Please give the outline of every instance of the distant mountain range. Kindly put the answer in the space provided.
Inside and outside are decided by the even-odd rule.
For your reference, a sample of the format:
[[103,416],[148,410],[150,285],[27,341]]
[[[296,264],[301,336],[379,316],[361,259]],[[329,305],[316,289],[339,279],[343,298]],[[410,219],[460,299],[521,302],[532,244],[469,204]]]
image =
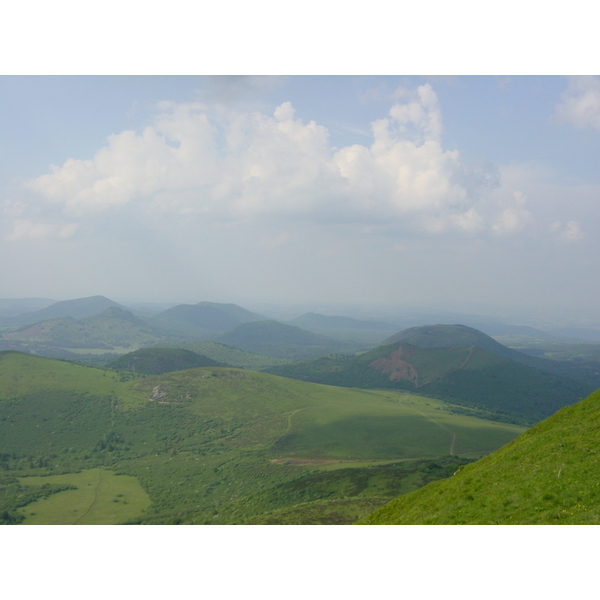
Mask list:
[[[207,302],[175,305],[156,314],[157,310],[165,305],[139,306],[137,316],[122,305],[104,296],[92,297],[56,302],[40,298],[0,300],[0,350],[15,350],[70,360],[83,360],[91,364],[102,365],[113,359],[112,353],[122,353],[153,344],[216,342],[274,359],[297,361],[307,360],[334,353],[353,354],[394,341],[402,341],[418,347],[428,347],[434,337],[437,344],[473,345],[532,368],[576,379],[596,387],[600,386],[600,369],[589,351],[569,350],[567,356],[556,344],[569,343],[532,327],[504,325],[492,320],[484,326],[506,340],[508,345],[524,346],[520,352],[504,346],[475,328],[464,326],[432,325],[428,334],[419,326],[398,333],[395,323],[372,319],[362,319],[309,312],[287,322],[274,321],[234,304]],[[541,358],[544,354],[554,359],[557,349],[562,353],[557,361]],[[115,326],[114,318],[128,321],[125,327]],[[444,327],[454,327],[447,341],[444,332]],[[251,360],[252,364],[267,366],[266,362]],[[117,309],[122,312],[107,313],[107,309]],[[19,314],[14,313],[28,308],[36,308]]]
[[600,524],[600,494],[596,475],[598,468],[598,449],[600,445],[600,389],[583,401],[565,408],[533,427],[511,442],[475,463],[460,468],[453,477],[429,485],[398,498],[359,523],[368,524]]

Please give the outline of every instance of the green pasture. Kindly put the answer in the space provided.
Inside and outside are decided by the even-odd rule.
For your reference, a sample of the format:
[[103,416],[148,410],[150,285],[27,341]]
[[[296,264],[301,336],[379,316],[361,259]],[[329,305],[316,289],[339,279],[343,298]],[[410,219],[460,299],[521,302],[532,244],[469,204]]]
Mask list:
[[40,525],[55,524],[64,525],[79,524],[83,525],[104,524],[119,524],[140,516],[150,505],[150,499],[135,477],[124,475],[116,475],[112,472],[101,468],[95,468],[76,473],[38,477],[22,477],[18,479],[22,485],[62,484],[74,485],[78,488],[62,491],[18,509],[25,518],[23,524]]
[[441,401],[410,394],[381,391],[346,390],[342,388],[329,388],[329,393],[319,405],[296,411],[290,416],[288,429],[283,437],[274,445],[277,456],[353,460],[430,457],[451,454],[471,457],[484,455],[507,443],[522,432],[524,428],[512,424],[500,423],[469,416],[455,414]]

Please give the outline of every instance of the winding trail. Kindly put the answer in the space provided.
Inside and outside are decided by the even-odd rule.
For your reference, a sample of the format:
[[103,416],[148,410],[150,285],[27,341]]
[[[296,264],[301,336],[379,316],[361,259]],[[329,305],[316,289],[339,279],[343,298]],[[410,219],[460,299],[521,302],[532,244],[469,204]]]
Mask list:
[[449,371],[441,376],[432,379],[424,382],[415,386],[416,387],[422,387],[430,383],[439,379],[443,379],[445,377],[449,374],[459,370],[464,367],[472,356],[474,350],[474,346],[469,348],[469,352],[467,356],[463,362],[455,369]]
[[99,469],[98,481],[94,490],[94,497],[90,505],[87,509],[77,520],[72,523],[77,525],[81,519],[88,514],[97,502],[98,494],[99,489],[102,482],[102,469]]
[[412,410],[416,412],[428,420],[433,423],[441,429],[452,435],[452,440],[450,444],[449,453],[450,455],[454,455],[454,447],[456,439],[456,434],[445,426],[436,421],[424,413],[417,409],[412,407],[407,406],[403,403],[401,399],[397,399],[399,404],[406,409]]
[[293,415],[303,410],[305,410],[309,407],[307,407],[303,408],[297,409],[291,412],[288,417],[288,427],[285,433],[286,435],[290,432],[292,424],[292,419]]

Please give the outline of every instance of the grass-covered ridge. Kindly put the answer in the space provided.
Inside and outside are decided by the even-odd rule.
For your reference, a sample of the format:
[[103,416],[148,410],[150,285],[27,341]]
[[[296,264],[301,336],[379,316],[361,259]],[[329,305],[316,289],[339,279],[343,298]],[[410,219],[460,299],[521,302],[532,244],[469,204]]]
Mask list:
[[563,408],[555,415],[543,421],[497,451],[473,464],[464,467],[454,476],[446,480],[437,482],[398,498],[360,522],[364,524],[600,524],[600,389],[586,399],[573,406]]

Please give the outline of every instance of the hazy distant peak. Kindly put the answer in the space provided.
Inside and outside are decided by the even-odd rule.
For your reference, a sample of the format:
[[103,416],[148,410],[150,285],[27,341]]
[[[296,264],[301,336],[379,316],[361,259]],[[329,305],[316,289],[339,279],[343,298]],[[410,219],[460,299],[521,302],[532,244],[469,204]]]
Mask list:
[[23,324],[34,323],[50,319],[62,317],[70,317],[78,319],[96,315],[101,313],[111,306],[126,308],[103,296],[99,295],[89,297],[75,299],[56,302],[45,308],[31,312],[22,314],[14,318],[12,322]]

